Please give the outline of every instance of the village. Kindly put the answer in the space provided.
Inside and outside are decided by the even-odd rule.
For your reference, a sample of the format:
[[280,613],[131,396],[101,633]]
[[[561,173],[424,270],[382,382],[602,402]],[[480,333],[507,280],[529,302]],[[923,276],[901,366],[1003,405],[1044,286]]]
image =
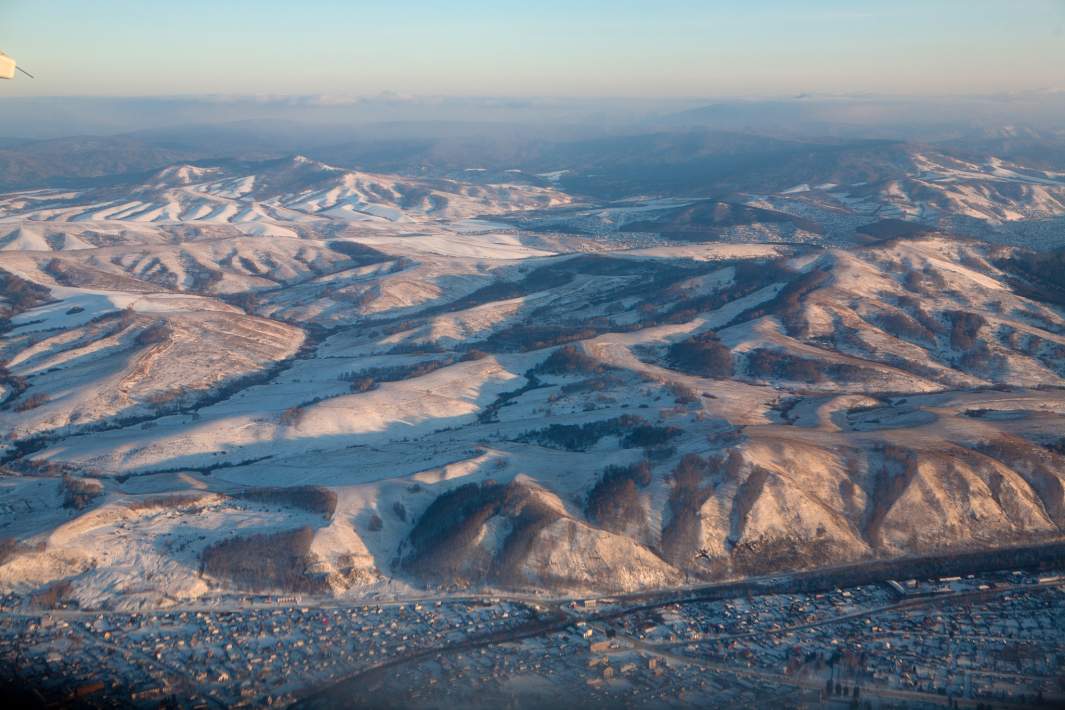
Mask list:
[[61,610],[34,615],[3,613],[0,618],[0,664],[6,674],[33,682],[33,686],[54,691],[48,699],[78,699],[106,705],[114,703],[153,706],[172,697],[186,707],[287,704],[301,688],[325,682],[423,647],[457,642],[471,635],[504,629],[528,619],[529,608],[501,601],[495,604],[438,602],[332,607],[291,606],[295,598],[281,598],[278,605],[239,610],[178,610],[149,613],[89,613]]
[[19,598],[4,597],[0,621],[0,665],[7,676],[33,682],[48,702],[78,701],[90,707],[116,704],[155,707],[164,702],[180,707],[324,705],[337,699],[391,698],[396,706],[495,704],[520,707],[565,701],[592,704],[759,704],[771,698],[785,707],[838,702],[851,707],[1048,706],[1065,700],[1065,574],[1005,572],[991,574],[900,580],[807,593],[745,594],[734,598],[645,604],[615,599],[520,601],[492,597],[408,602],[313,605],[309,600],[276,597],[246,600],[247,608],[212,608],[123,613],[72,609],[32,610]]

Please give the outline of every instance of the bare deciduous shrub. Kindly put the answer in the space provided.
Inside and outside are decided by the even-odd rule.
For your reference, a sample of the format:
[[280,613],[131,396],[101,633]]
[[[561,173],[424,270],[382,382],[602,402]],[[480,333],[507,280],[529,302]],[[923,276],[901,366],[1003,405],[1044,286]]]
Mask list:
[[405,186],[397,183],[395,187],[400,196],[400,206],[404,209],[412,209],[421,206],[423,202],[427,201],[430,195],[430,191],[424,188],[416,186]]
[[0,364],[0,384],[9,390],[7,396],[4,401],[4,405],[19,397],[29,386],[27,381],[24,377],[15,375],[7,368],[6,363]]
[[363,393],[377,388],[378,384],[372,377],[359,377],[351,381],[350,386],[350,391],[354,393]]
[[611,419],[577,425],[564,425],[554,424],[542,429],[525,433],[520,440],[535,442],[542,445],[573,451],[584,451],[592,447],[605,436],[619,436],[622,448],[651,447],[662,445],[682,432],[678,428],[652,425],[642,418],[634,415],[624,415]]
[[665,385],[665,389],[672,395],[677,404],[690,404],[694,402],[698,402],[700,398],[697,392],[691,388],[679,382],[670,382]]
[[873,318],[874,324],[893,336],[909,341],[927,345],[935,343],[935,334],[930,330],[908,314],[900,310],[880,313]]
[[874,450],[874,455],[879,455],[879,465],[870,467],[873,476],[871,500],[873,504],[866,514],[864,526],[865,537],[875,548],[883,545],[881,529],[885,519],[894,504],[906,490],[917,475],[917,458],[913,452],[891,445],[886,445]]
[[999,461],[1013,469],[1025,479],[1037,494],[1052,521],[1060,527],[1065,528],[1065,488],[1060,477],[1060,472],[1065,470],[1065,437],[1041,446],[1019,436],[1011,435],[1001,435],[996,438],[975,447],[978,451]]
[[608,369],[606,365],[591,357],[576,347],[567,345],[556,350],[547,358],[533,369],[534,373],[541,374],[565,375],[570,374],[597,374]]
[[326,576],[312,572],[314,561],[309,551],[315,533],[309,527],[303,527],[293,530],[275,533],[265,533],[223,540],[207,547],[201,555],[202,571],[206,575],[228,581],[242,588],[256,591],[283,590],[297,592],[320,593],[327,590]]
[[785,570],[796,570],[822,566],[845,559],[830,537],[818,537],[813,539],[780,538],[763,541],[739,541],[732,552],[734,570],[745,575],[758,575]]
[[794,336],[802,335],[807,328],[803,312],[803,305],[808,294],[827,285],[832,279],[831,271],[823,268],[816,268],[804,273],[790,272],[790,279],[774,298],[750,309],[731,322],[742,322],[774,314],[780,318],[788,334]]
[[738,487],[732,502],[732,508],[731,512],[735,527],[735,532],[738,533],[745,528],[748,516],[755,503],[761,494],[770,476],[770,472],[759,466],[754,466]]
[[507,488],[491,480],[479,484],[465,484],[442,494],[433,501],[421,516],[411,532],[409,539],[413,551],[403,560],[403,566],[410,571],[427,578],[449,580],[464,578],[470,574],[487,574],[489,561],[475,559],[472,549],[482,527],[489,518],[500,511]]
[[259,304],[258,299],[254,293],[250,292],[245,292],[225,297],[226,301],[248,313],[253,313]]
[[193,292],[207,292],[215,285],[221,282],[224,278],[224,274],[220,270],[209,268],[191,268],[186,271],[188,282],[186,289]]
[[45,587],[37,591],[30,595],[29,602],[30,606],[37,608],[48,609],[54,609],[58,607],[71,597],[73,589],[72,584],[70,580],[61,580]]
[[13,409],[18,412],[26,412],[44,405],[50,400],[47,395],[39,392],[31,395],[28,397],[15,403]]
[[538,533],[561,517],[554,508],[535,498],[530,497],[525,489],[511,484],[508,488],[505,506],[511,513],[509,517],[510,531],[504,541],[501,549],[489,572],[491,578],[504,585],[514,585],[526,582],[520,571],[521,564],[528,556],[537,540]]
[[103,491],[103,486],[99,481],[82,479],[68,475],[64,475],[59,484],[59,491],[63,497],[63,507],[81,511],[86,508],[93,500],[101,495]]
[[670,367],[679,371],[703,377],[726,378],[731,377],[733,368],[731,352],[728,347],[721,343],[713,332],[704,332],[686,340],[674,344],[668,349],[667,358]]
[[699,525],[699,511],[714,489],[713,474],[717,471],[711,459],[705,459],[695,454],[687,454],[682,458],[670,476],[671,486],[669,500],[670,519],[662,531],[662,546],[665,556],[676,564],[687,565],[701,544]]
[[1016,292],[1028,298],[1059,305],[1065,305],[1065,249],[1060,248],[1049,251],[1036,251],[1013,254],[1009,257],[998,261],[996,265],[1017,277],[1010,283]]
[[158,407],[166,405],[179,400],[186,395],[184,388],[180,387],[175,387],[150,393],[144,398],[145,403]]
[[[419,519],[409,538],[412,551],[402,562],[405,569],[425,579],[464,586],[476,581],[492,581],[506,585],[522,584],[521,563],[528,557],[540,531],[561,517],[559,512],[536,496],[534,488],[514,482],[504,486],[490,479],[480,484],[468,484],[444,493],[436,499]],[[481,535],[485,525],[495,515],[505,520],[506,536],[495,549],[481,546]]]
[[482,344],[482,348],[492,352],[526,352],[591,338],[596,336],[605,329],[605,323],[603,328],[597,328],[593,324],[583,323],[579,325],[542,325],[518,324],[505,328],[490,335]]
[[7,317],[35,307],[51,300],[51,292],[48,288],[22,278],[8,271],[0,269],[0,292],[5,302],[0,308],[0,315]]
[[920,270],[914,269],[907,271],[902,282],[908,291],[926,295],[937,294],[946,288],[946,283],[941,274],[930,266],[927,266]]
[[663,445],[683,432],[680,428],[672,426],[660,426],[648,424],[642,424],[632,428],[621,439],[621,448],[655,448]]
[[602,392],[624,384],[624,379],[620,376],[608,373],[591,377],[575,382],[566,383],[561,386],[558,393],[554,393],[549,397],[549,401],[556,401],[563,395],[575,394],[585,392]]
[[353,259],[359,264],[366,265],[390,260],[391,257],[373,248],[358,242],[338,240],[328,242],[326,246],[330,249]]
[[331,518],[336,509],[338,495],[327,487],[312,485],[286,487],[265,487],[249,488],[236,493],[234,497],[265,504],[273,504],[289,506],[320,514],[327,518]]
[[983,342],[978,342],[976,346],[963,353],[958,363],[963,370],[971,372],[977,372],[986,371],[994,367],[999,358],[993,354],[987,344]]
[[701,457],[695,454],[686,454],[670,474],[669,519],[662,531],[662,548],[666,558],[681,566],[689,566],[702,544],[700,522],[701,508],[719,485],[726,481],[739,481],[744,469],[744,458],[733,449],[724,457]]
[[758,348],[748,352],[746,360],[747,370],[750,376],[767,379],[782,379],[813,384],[825,381],[825,375],[822,363],[780,351],[767,348]]
[[412,364],[387,367],[369,368],[360,371],[344,373],[337,378],[343,381],[348,381],[352,383],[351,390],[355,392],[367,391],[376,387],[378,382],[388,382],[399,381],[422,376],[452,364],[456,361],[454,357],[426,360]]
[[279,417],[279,424],[283,426],[289,427],[298,425],[304,413],[304,408],[299,406],[294,406],[283,411]]
[[897,302],[898,306],[914,319],[929,332],[935,334],[945,334],[947,330],[941,321],[934,317],[925,310],[921,302],[918,298],[907,295],[902,295],[897,297]]
[[169,324],[164,321],[156,321],[151,324],[139,332],[135,338],[136,344],[142,346],[148,346],[165,342],[170,338],[172,332]]
[[619,533],[623,532],[632,526],[644,522],[644,508],[638,488],[644,488],[651,483],[652,472],[650,464],[644,461],[630,466],[611,466],[606,469],[588,495],[585,508],[587,517],[605,529]]
[[986,320],[980,315],[964,311],[948,311],[944,314],[948,319],[951,325],[950,338],[951,345],[957,349],[965,351],[974,347],[979,341],[978,337],[980,329],[986,325]]
[[16,553],[18,546],[16,539],[12,537],[0,538],[0,565],[4,564],[9,559]]
[[202,493],[174,493],[165,495],[146,498],[133,501],[128,504],[129,509],[135,511],[142,511],[176,509],[188,508],[196,506],[204,502],[210,496]]

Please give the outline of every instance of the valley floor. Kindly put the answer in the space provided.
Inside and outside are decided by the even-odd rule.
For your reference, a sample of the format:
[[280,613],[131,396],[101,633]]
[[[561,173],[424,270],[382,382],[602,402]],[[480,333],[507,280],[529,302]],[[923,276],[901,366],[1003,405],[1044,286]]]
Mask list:
[[0,613],[0,676],[7,684],[33,690],[31,704],[77,703],[85,707],[148,706],[165,700],[179,707],[293,705],[297,707],[438,707],[534,707],[562,703],[570,707],[761,706],[770,702],[781,707],[850,705],[855,701],[877,707],[1048,707],[1065,700],[1062,671],[1065,649],[1058,630],[1065,621],[1065,570],[1033,572],[1015,570],[837,586],[833,574],[775,578],[625,599],[538,600],[488,596],[399,602],[326,603],[278,599],[140,613],[4,608]]

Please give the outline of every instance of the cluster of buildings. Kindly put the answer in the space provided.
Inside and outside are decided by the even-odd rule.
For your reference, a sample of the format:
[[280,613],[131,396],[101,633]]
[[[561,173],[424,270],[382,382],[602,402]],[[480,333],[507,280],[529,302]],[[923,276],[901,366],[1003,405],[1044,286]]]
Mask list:
[[371,704],[384,695],[398,707],[597,707],[647,707],[736,704],[754,708],[771,688],[776,695],[803,698],[817,697],[815,693],[782,685],[774,687],[755,677],[716,675],[697,665],[678,661],[635,647],[605,624],[579,621],[563,631],[511,643],[483,647],[455,654],[438,654],[422,662],[393,669],[385,687],[368,689],[363,696],[355,695],[354,704]]
[[710,602],[686,604],[675,604],[623,620],[624,628],[646,642],[666,645],[753,633],[763,634],[798,624],[811,623],[890,603],[892,596],[882,585],[868,585],[831,592],[808,594],[784,594],[746,597]]
[[371,701],[382,691],[403,707],[485,704],[502,707],[587,706],[662,706],[715,705],[806,707],[836,701],[842,707],[996,707],[1000,704],[1053,705],[1065,700],[1065,588],[1065,576],[1005,574],[896,581],[811,593],[756,595],[706,602],[676,603],[624,612],[624,605],[612,599],[596,604],[568,604],[574,620],[565,630],[512,643],[489,645],[452,654],[440,653],[396,669],[385,687],[372,690],[360,699]]
[[852,619],[836,629],[837,635],[845,637],[839,648],[849,661],[846,673],[858,682],[970,700],[1007,701],[1038,704],[1054,697],[1059,703],[1065,695],[1062,683],[1065,660],[1065,593],[1061,587],[1034,586],[1001,594],[968,597],[943,604],[893,610],[872,618],[868,624]]
[[1065,576],[1054,574],[1032,575],[1017,572],[991,575],[896,581],[813,594],[776,595],[670,607],[626,620],[626,629],[649,646],[700,661],[747,670],[814,688],[823,684],[825,694],[839,694],[859,689],[868,696],[913,702],[936,697],[976,704],[1002,702],[1029,703],[1062,702],[1065,692]]
[[529,606],[502,601],[492,603],[439,601],[418,603],[346,606],[271,606],[232,610],[194,609],[145,613],[83,612],[64,610],[38,612],[9,610],[0,614],[0,673],[39,690],[47,701],[62,702],[77,699],[90,704],[155,704],[173,697],[186,707],[288,704],[305,687],[328,683],[386,659],[417,652],[420,648],[457,642],[469,636],[497,631],[526,622],[534,611]]
[[[170,701],[181,707],[287,705],[322,692],[350,703],[387,701],[399,707],[593,705],[680,706],[697,704],[795,707],[835,700],[853,707],[923,707],[1061,703],[1065,696],[1065,574],[1003,573],[976,576],[897,580],[810,593],[760,593],[755,584],[740,596],[710,600],[655,601],[647,599],[522,602],[495,598],[394,603],[309,605],[296,599],[248,600],[241,606],[140,612],[32,611],[13,599],[0,599],[0,673],[40,690],[46,701],[154,706]],[[389,667],[371,683],[362,674],[385,664]]]

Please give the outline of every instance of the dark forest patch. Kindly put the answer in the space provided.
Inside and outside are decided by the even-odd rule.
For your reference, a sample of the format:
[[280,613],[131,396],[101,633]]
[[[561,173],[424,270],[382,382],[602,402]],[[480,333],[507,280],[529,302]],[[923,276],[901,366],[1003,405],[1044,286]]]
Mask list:
[[309,551],[315,532],[307,526],[292,530],[274,533],[264,533],[224,540],[207,547],[201,555],[201,572],[212,577],[228,581],[241,588],[257,591],[268,591],[278,589],[295,592],[320,593],[327,591],[328,586],[324,575],[313,572],[314,560]]
[[707,331],[670,346],[667,352],[667,361],[670,368],[692,375],[713,378],[731,378],[733,368],[731,352],[728,347],[719,341],[713,332]]
[[519,440],[571,451],[587,451],[606,436],[619,436],[621,448],[652,447],[663,445],[681,433],[681,429],[670,426],[659,426],[651,424],[641,417],[634,415],[623,415],[611,419],[572,425],[553,424],[542,429],[525,433]]
[[336,509],[338,495],[327,487],[312,485],[303,486],[277,487],[263,487],[249,488],[236,493],[233,497],[267,505],[278,505],[296,508],[319,514],[327,519],[331,518]]
[[585,513],[590,520],[606,530],[617,533],[623,533],[629,528],[644,522],[645,511],[639,490],[648,486],[653,478],[650,463],[644,461],[630,466],[611,466],[605,469],[599,479],[588,494],[585,506]]

